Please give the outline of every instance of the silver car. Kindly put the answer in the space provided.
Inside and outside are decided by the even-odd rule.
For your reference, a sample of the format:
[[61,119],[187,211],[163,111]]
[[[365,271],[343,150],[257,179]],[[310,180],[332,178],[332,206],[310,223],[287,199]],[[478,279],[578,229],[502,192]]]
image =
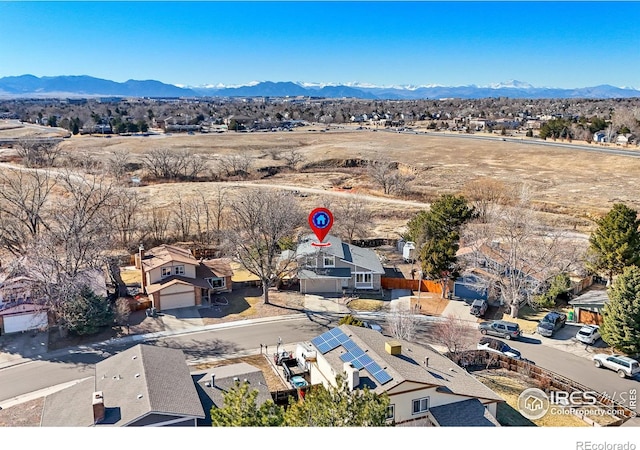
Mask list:
[[621,378],[629,377],[629,378],[633,377],[640,372],[640,364],[635,360],[626,356],[618,355],[597,354],[593,358],[595,366],[600,368],[601,367],[616,371]]
[[579,341],[590,345],[594,344],[597,340],[601,338],[598,325],[585,325],[578,331],[575,337]]

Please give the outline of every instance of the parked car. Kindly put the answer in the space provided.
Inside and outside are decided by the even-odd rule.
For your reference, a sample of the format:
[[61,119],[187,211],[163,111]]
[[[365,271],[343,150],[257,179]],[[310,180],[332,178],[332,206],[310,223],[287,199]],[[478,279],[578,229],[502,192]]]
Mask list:
[[485,350],[490,352],[497,353],[517,359],[521,359],[521,353],[504,342],[494,338],[488,337],[483,337],[479,342],[477,346],[477,350]]
[[508,340],[513,339],[517,339],[522,335],[519,325],[516,323],[500,320],[495,321],[481,322],[479,325],[480,332],[484,335],[491,335],[503,338]]
[[546,337],[552,337],[555,331],[559,329],[564,327],[567,319],[567,315],[563,313],[557,312],[548,312],[538,324],[536,331],[539,334]]
[[485,314],[488,308],[488,304],[487,300],[483,299],[478,299],[474,300],[471,306],[470,311],[471,314],[477,317],[483,317]]
[[585,325],[577,332],[576,337],[577,340],[586,344],[594,344],[597,340],[601,338],[598,325]]
[[372,322],[364,321],[363,324],[364,327],[367,328],[377,331],[381,333],[383,331],[381,326],[377,324]]
[[632,377],[640,372],[640,364],[635,360],[627,356],[617,355],[598,354],[593,357],[596,368],[604,367],[616,371],[621,378]]

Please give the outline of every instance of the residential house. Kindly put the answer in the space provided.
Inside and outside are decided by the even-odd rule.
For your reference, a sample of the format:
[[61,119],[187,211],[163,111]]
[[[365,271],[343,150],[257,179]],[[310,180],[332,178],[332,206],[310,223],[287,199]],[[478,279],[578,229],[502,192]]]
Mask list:
[[199,395],[201,403],[204,409],[205,415],[204,419],[198,421],[198,426],[211,426],[211,410],[213,407],[220,408],[224,407],[224,395],[230,390],[240,384],[244,383],[248,383],[251,390],[257,390],[256,405],[259,406],[268,400],[273,400],[272,396],[263,373],[261,370],[249,364],[243,362],[240,363],[216,367],[210,369],[192,373],[192,377]]
[[42,427],[139,426],[196,426],[198,420],[204,419],[205,415],[182,350],[139,344],[97,363],[92,376],[69,387],[45,397],[41,421]]
[[[49,321],[48,309],[39,298],[33,298],[33,285],[38,281],[31,276],[21,275],[15,275],[0,281],[0,333],[4,334],[22,332],[32,330],[48,329]],[[77,273],[76,280],[86,286],[95,294],[102,297],[108,296],[104,274],[101,270],[93,269],[87,269]]]
[[635,139],[635,135],[628,133],[624,134],[621,134],[616,137],[616,144],[618,145],[627,146],[631,144],[632,144]]
[[603,131],[598,131],[594,133],[593,137],[593,141],[597,143],[603,143],[607,142],[607,134]]
[[136,257],[136,267],[141,270],[142,289],[149,297],[154,308],[158,311],[184,307],[198,306],[205,302],[211,302],[214,295],[223,292],[230,292],[232,288],[231,278],[233,274],[230,264],[230,260],[223,258],[208,260],[197,260],[189,250],[171,245],[164,244],[146,251],[141,247]]
[[579,323],[592,324],[596,324],[600,325],[602,322],[602,311],[604,307],[609,301],[608,293],[605,287],[601,285],[597,285],[570,301],[568,302],[573,308],[575,321]]
[[300,293],[338,293],[363,291],[374,292],[381,292],[381,277],[385,272],[378,256],[375,251],[343,242],[338,237],[331,235],[327,235],[324,240],[325,246],[314,246],[313,243],[318,243],[315,235],[309,234],[302,237],[295,251],[295,258],[297,262],[297,276],[300,282]]
[[390,399],[389,420],[397,425],[452,426],[499,426],[496,418],[497,404],[504,400],[462,368],[430,347],[385,336],[377,331],[362,327],[343,325],[328,331],[306,343],[314,358],[307,362],[311,384],[336,385],[336,376],[344,376],[350,389],[361,389],[365,387],[378,394],[387,394]]

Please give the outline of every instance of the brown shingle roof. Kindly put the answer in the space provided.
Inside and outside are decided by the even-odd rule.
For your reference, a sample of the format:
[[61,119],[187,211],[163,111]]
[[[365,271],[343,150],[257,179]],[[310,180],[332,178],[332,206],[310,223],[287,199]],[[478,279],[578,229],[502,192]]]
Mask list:
[[143,270],[146,272],[170,262],[179,262],[187,264],[196,265],[199,263],[189,250],[175,246],[163,244],[145,252],[141,262]]

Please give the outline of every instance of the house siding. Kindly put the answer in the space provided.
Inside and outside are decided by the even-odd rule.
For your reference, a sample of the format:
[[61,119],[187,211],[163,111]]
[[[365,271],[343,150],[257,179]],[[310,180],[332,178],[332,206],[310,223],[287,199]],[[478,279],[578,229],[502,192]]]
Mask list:
[[196,266],[188,264],[172,262],[170,262],[163,265],[153,269],[147,272],[147,285],[153,284],[158,282],[162,280],[162,268],[172,267],[172,274],[174,274],[173,267],[178,266],[184,266],[185,272],[183,276],[189,278],[196,278]]

